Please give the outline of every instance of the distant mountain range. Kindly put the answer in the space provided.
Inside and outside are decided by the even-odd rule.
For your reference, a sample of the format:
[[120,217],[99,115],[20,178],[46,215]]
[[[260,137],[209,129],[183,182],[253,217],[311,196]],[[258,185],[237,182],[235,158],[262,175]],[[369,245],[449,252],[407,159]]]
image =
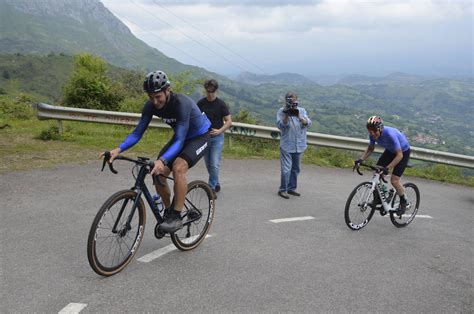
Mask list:
[[[321,76],[312,76],[311,78],[295,73],[282,73],[274,75],[261,75],[247,72],[243,72],[234,78],[236,81],[253,85],[272,84],[301,85],[308,84],[316,84],[325,86],[338,85],[356,86],[359,85],[402,85],[419,84],[425,81],[431,81],[439,78],[436,77],[430,77],[403,73],[399,72],[393,73],[383,77],[368,76],[355,74],[342,76],[331,75]],[[465,80],[469,78],[454,78],[453,79]]]
[[315,82],[308,78],[302,75],[294,73],[282,73],[274,75],[260,75],[248,72],[243,72],[233,79],[238,82],[254,85],[267,84],[276,84],[293,85],[310,84],[314,84]]

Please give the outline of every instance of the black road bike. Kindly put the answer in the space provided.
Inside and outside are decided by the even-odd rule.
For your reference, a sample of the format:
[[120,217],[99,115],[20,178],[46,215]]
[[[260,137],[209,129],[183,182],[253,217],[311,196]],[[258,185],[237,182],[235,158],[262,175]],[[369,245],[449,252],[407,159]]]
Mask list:
[[[87,250],[89,264],[96,273],[103,276],[111,276],[123,270],[133,258],[137,251],[144,236],[146,217],[146,213],[143,195],[157,221],[154,232],[156,238],[160,239],[166,235],[158,227],[164,220],[166,209],[159,209],[145,183],[145,178],[154,166],[154,162],[144,157],[134,159],[118,155],[115,160],[126,160],[135,164],[131,170],[136,182],[132,188],[119,191],[108,198],[99,210],[91,226],[88,239]],[[181,214],[183,222],[183,228],[169,235],[173,243],[179,250],[186,251],[196,248],[205,238],[213,222],[215,206],[215,196],[209,185],[203,181],[197,180],[189,183],[185,201],[185,205]],[[110,152],[105,152],[102,168],[102,172],[106,163],[110,158]],[[116,170],[109,164],[110,170],[116,174]],[[169,181],[174,179],[165,176]]]
[[[383,167],[361,164],[359,165],[375,170],[371,182],[363,182],[356,186],[349,196],[346,203],[344,215],[346,224],[350,229],[355,230],[361,229],[367,225],[373,216],[376,209],[383,216],[389,213],[391,221],[395,226],[400,228],[406,226],[412,222],[416,215],[420,204],[420,193],[418,187],[412,183],[406,183],[403,185],[405,189],[405,195],[407,199],[407,205],[405,213],[401,215],[397,213],[399,206],[400,198],[392,189],[387,193],[383,191],[382,182],[387,183],[383,174]],[[363,175],[360,170],[359,166],[355,166],[359,175]]]

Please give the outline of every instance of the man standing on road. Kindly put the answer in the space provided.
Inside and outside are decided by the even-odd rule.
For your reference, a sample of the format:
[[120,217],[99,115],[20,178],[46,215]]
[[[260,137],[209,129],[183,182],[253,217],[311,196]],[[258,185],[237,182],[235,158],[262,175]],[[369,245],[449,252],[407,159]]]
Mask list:
[[302,154],[307,149],[307,129],[311,127],[312,123],[307,114],[305,109],[298,106],[297,96],[294,92],[288,91],[285,96],[285,105],[278,110],[276,123],[278,128],[281,132],[280,143],[280,155],[281,177],[281,183],[277,194],[284,199],[289,199],[289,194],[295,196],[302,195],[296,191],[297,187],[297,177],[300,172],[300,166]]
[[232,121],[230,112],[224,101],[217,97],[218,82],[213,79],[205,81],[204,86],[207,96],[199,100],[197,104],[201,111],[204,112],[211,122],[211,128],[209,133],[211,137],[208,142],[208,150],[204,156],[209,177],[208,183],[215,193],[221,191],[221,186],[219,180],[219,176],[221,157],[224,144],[224,131],[231,127]]

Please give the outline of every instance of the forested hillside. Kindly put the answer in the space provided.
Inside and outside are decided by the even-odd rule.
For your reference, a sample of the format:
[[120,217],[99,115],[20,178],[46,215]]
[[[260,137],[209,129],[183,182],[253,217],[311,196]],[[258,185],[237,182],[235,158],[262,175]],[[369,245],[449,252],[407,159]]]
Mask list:
[[[471,122],[474,118],[473,107],[474,80],[459,80],[437,79],[407,85],[393,84],[373,84],[348,86],[344,85],[322,86],[315,84],[303,84],[290,86],[273,84],[249,85],[229,80],[221,80],[220,96],[228,103],[233,113],[237,114],[241,109],[246,109],[262,124],[274,126],[276,110],[281,106],[284,93],[289,89],[295,90],[299,96],[300,104],[306,108],[314,123],[310,131],[361,138],[366,138],[365,121],[371,114],[378,114],[385,118],[388,125],[394,125],[407,133],[413,145],[464,154],[473,154],[473,141],[474,129]],[[0,55],[0,93],[7,97],[14,97],[20,93],[32,94],[33,100],[59,104],[62,97],[64,84],[68,81],[73,70],[73,58],[62,54],[45,56],[15,55]],[[141,78],[146,72],[136,72],[109,65],[109,76],[118,81],[133,80],[122,84],[134,85],[134,94],[141,83]],[[196,85],[196,91],[191,96],[197,100],[202,94],[202,88]],[[137,104],[134,108],[140,108],[140,104]]]
[[115,65],[131,69],[153,70],[159,65],[161,69],[175,73],[190,70],[203,74],[208,73],[204,69],[183,64],[146,44],[134,36],[126,26],[118,19],[98,0],[33,0],[0,0],[0,53],[12,54],[16,53],[29,54],[36,53],[40,54],[57,53],[73,54],[86,52],[101,56]]

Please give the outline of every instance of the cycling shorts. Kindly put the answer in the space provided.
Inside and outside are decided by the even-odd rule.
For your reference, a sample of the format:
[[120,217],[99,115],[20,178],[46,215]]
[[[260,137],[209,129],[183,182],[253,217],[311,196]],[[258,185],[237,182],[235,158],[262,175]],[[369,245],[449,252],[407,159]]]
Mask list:
[[[409,160],[410,154],[410,149],[406,150],[408,151],[403,152],[403,157],[401,161],[397,164],[393,170],[392,174],[396,175],[396,176],[400,177],[403,175],[404,171],[407,166]],[[390,164],[395,157],[397,153],[393,153],[387,150],[385,150],[382,154],[377,162],[377,165],[385,167]]]
[[[209,132],[204,134],[185,141],[182,149],[174,159],[168,161],[167,167],[171,170],[175,160],[179,157],[185,160],[188,164],[189,168],[193,167],[204,155],[208,148],[208,141],[210,137]],[[163,155],[174,142],[175,138],[173,137],[162,149],[158,155],[158,159]]]

